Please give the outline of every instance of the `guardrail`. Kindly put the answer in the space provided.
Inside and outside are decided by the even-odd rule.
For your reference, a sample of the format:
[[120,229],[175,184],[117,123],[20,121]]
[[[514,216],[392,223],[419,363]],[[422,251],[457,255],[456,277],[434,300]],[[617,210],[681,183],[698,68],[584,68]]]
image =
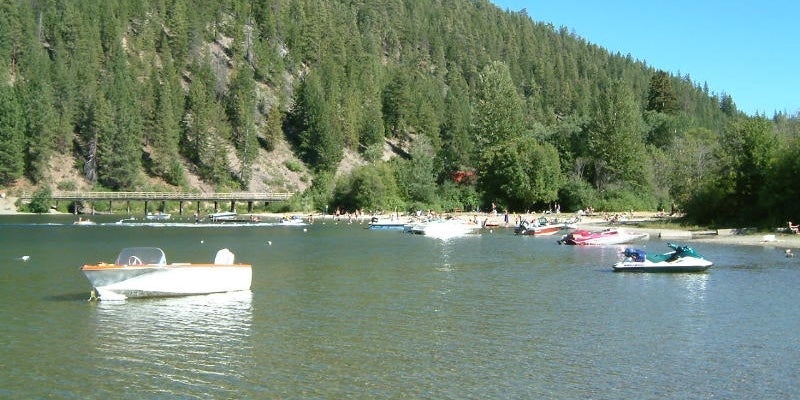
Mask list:
[[[107,200],[130,200],[143,201],[148,200],[201,201],[285,201],[291,198],[295,193],[291,192],[241,192],[219,193],[198,193],[176,192],[91,192],[69,191],[57,191],[52,193],[50,197],[54,200],[72,200],[76,201]],[[23,193],[20,197],[23,201],[32,199],[33,194]]]

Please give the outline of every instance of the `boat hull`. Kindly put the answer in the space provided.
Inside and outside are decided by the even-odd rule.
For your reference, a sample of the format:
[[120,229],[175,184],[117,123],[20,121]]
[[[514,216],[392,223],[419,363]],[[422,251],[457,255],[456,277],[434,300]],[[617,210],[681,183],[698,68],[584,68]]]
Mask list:
[[706,261],[706,263],[684,264],[656,263],[626,262],[621,262],[614,265],[612,269],[616,272],[633,272],[656,273],[682,273],[703,272],[710,268],[712,264]]
[[179,296],[250,290],[252,278],[252,270],[250,265],[246,264],[221,265],[213,264],[171,264],[168,265],[120,266],[112,265],[86,266],[82,267],[82,271],[93,287],[100,299],[109,300],[122,300],[127,298]]
[[396,221],[380,221],[376,222],[370,222],[367,228],[374,230],[403,230],[407,228],[408,222]]
[[409,233],[428,236],[441,239],[448,239],[454,237],[469,235],[477,232],[481,228],[478,225],[459,221],[448,220],[446,221],[433,221],[409,226],[405,231]]
[[558,242],[562,244],[575,245],[616,245],[629,243],[636,240],[640,240],[649,238],[649,234],[645,233],[639,233],[625,232],[617,230],[608,230],[597,232],[578,231],[568,234]]
[[564,225],[553,225],[549,226],[532,227],[530,228],[519,227],[515,229],[515,233],[519,235],[540,236],[548,236],[553,235],[565,229]]

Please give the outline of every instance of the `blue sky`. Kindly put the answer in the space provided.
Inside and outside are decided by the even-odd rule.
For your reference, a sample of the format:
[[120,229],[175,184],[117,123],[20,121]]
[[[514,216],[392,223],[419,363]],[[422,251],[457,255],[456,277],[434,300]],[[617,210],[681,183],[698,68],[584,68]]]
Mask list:
[[800,112],[800,22],[800,1],[778,0],[753,1],[731,0],[681,0],[663,1],[617,0],[491,0],[501,9],[513,11],[524,9],[535,22],[551,22],[555,27],[565,26],[579,36],[612,52],[618,52],[646,62],[649,66],[683,76],[688,74],[693,81],[700,84],[707,83],[712,92],[731,94],[738,109],[753,116],[757,112],[771,117],[775,111],[784,111],[794,115]]

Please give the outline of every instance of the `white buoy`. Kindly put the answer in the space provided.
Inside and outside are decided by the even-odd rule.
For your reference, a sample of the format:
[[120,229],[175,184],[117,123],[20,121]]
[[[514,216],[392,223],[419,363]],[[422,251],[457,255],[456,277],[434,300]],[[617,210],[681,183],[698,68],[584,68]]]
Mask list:
[[267,244],[271,246],[272,244],[272,242],[271,241],[267,241]]
[[303,228],[303,232],[307,232],[307,228]]
[[204,240],[201,240],[200,243],[203,244],[204,242]]

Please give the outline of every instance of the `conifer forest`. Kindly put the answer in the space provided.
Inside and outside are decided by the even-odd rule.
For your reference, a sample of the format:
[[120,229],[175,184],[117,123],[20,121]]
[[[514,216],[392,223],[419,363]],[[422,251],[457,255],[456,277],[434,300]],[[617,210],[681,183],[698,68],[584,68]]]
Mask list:
[[0,186],[8,191],[23,183],[39,190],[244,191],[280,190],[296,192],[287,208],[308,211],[337,207],[348,210],[487,210],[493,205],[517,213],[559,207],[563,212],[590,208],[607,211],[678,209],[697,224],[747,223],[751,226],[783,225],[787,219],[800,220],[800,191],[793,183],[800,170],[800,114],[745,115],[729,94],[711,92],[706,83],[651,67],[634,55],[611,53],[566,29],[535,21],[525,12],[505,11],[484,0],[11,0],[0,2]]

